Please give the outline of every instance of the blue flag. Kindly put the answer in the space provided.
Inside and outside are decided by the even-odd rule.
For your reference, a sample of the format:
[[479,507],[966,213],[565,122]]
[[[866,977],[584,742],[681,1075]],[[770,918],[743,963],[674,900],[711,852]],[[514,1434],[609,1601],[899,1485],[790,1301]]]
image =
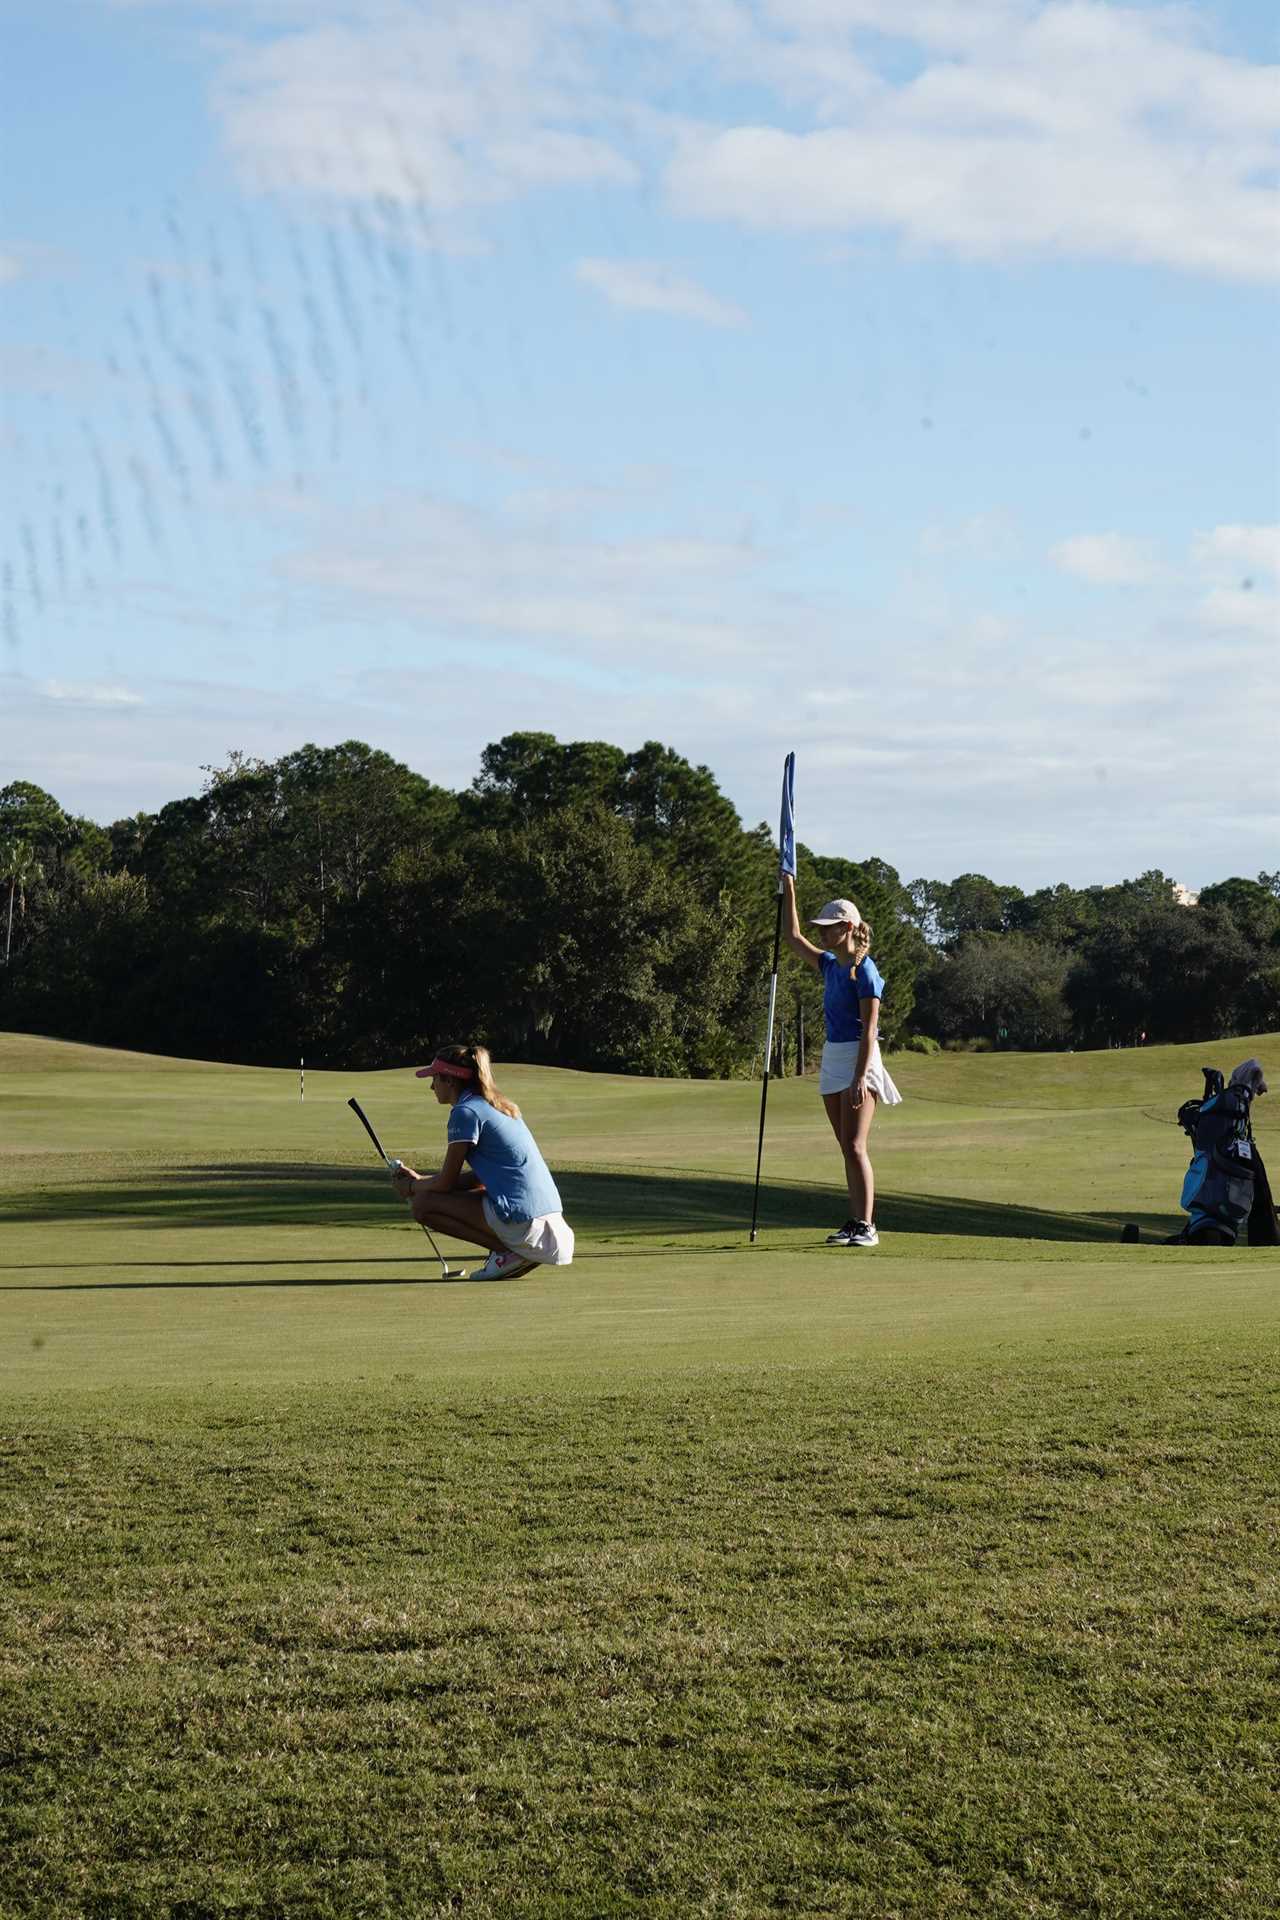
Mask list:
[[796,856],[794,814],[794,793],[795,755],[793,751],[786,756],[783,775],[779,840],[780,862],[780,874],[796,875]]

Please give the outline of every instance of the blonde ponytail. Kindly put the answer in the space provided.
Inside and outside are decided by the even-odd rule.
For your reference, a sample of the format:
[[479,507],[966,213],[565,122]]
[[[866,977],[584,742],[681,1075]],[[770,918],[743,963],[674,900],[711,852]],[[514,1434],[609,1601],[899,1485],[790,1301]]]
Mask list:
[[872,934],[872,930],[869,924],[860,919],[854,926],[852,937],[852,946],[855,957],[854,966],[859,965],[866,958],[870,948]]
[[520,1111],[517,1105],[503,1096],[497,1088],[492,1076],[492,1065],[488,1050],[480,1043],[444,1045],[436,1050],[436,1058],[470,1069],[472,1076],[471,1084],[486,1102],[509,1117],[520,1118]]

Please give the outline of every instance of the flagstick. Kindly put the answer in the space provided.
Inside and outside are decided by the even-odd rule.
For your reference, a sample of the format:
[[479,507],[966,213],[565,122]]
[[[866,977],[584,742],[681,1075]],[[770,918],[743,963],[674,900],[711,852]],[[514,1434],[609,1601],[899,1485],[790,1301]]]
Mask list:
[[774,948],[769,998],[760,1112],[758,1147],[750,1241],[753,1245],[757,1238],[757,1222],[766,1106],[769,1081],[773,1031],[778,979],[783,907],[783,884],[781,874],[778,882]]

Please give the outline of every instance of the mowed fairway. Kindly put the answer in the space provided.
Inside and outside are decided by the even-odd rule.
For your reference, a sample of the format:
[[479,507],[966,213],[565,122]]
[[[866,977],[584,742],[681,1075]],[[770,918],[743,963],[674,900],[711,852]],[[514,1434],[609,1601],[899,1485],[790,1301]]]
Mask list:
[[[0,1915],[444,1915],[1271,1916],[1280,1906],[1280,1256],[1119,1243],[1122,1222],[1172,1232],[1187,1144],[1170,1119],[1209,1064],[1260,1054],[1280,1083],[1280,1035],[1185,1048],[1073,1056],[895,1056],[905,1105],[875,1125],[882,1246],[868,1254],[821,1244],[843,1215],[834,1147],[812,1082],[772,1086],[759,1244],[747,1245],[759,1083],[672,1083],[500,1068],[556,1170],[580,1243],[573,1267],[502,1285],[443,1282],[344,1102],[356,1093],[392,1152],[431,1165],[444,1119],[413,1074],[297,1075],[167,1061],[0,1035]],[[1258,1138],[1280,1170],[1276,1094],[1258,1106]]]

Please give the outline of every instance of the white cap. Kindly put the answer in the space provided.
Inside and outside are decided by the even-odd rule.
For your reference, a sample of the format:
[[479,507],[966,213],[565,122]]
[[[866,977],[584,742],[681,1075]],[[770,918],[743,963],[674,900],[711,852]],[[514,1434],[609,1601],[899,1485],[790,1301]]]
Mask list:
[[855,904],[846,898],[837,898],[827,903],[809,923],[815,925],[831,925],[846,921],[858,926],[861,917]]

